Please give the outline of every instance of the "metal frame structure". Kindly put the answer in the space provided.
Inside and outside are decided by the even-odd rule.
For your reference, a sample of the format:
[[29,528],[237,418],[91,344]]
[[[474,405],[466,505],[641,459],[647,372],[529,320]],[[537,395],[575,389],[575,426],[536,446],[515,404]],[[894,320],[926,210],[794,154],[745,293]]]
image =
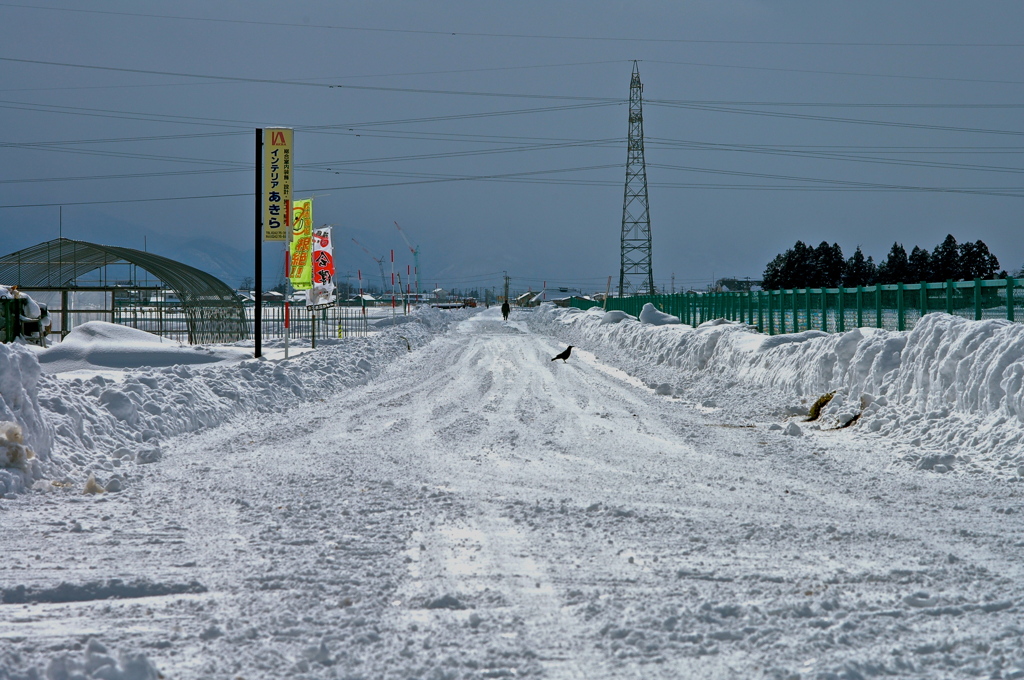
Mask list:
[[644,150],[642,105],[642,89],[637,62],[634,61],[630,87],[628,144],[620,248],[621,254],[619,292],[620,297],[633,294],[644,294],[651,295],[655,293],[652,269],[652,252],[647,180]]
[[[239,341],[250,336],[243,303],[229,286],[215,277],[195,268],[165,257],[134,249],[59,238],[0,257],[0,282],[28,291],[61,292],[61,334],[69,332],[69,314],[75,312],[68,307],[68,294],[87,291],[111,293],[111,309],[97,311],[110,312],[111,321],[119,321],[117,299],[152,291],[170,290],[177,295],[187,328],[187,339],[190,344]],[[140,286],[134,273],[126,283],[111,284],[105,275],[98,284],[79,280],[87,274],[109,266],[125,264],[140,268],[157,279]]]

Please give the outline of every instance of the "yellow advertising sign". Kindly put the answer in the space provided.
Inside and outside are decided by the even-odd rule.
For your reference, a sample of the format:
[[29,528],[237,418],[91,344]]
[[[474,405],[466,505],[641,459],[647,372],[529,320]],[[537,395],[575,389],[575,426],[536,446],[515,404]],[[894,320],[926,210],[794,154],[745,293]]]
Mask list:
[[292,215],[291,239],[289,249],[290,256],[289,263],[289,276],[292,286],[295,290],[307,290],[312,288],[312,253],[313,247],[312,240],[313,234],[312,199],[295,200]]
[[263,211],[264,241],[287,241],[290,223],[292,196],[292,173],[293,163],[292,152],[293,130],[289,128],[265,128],[264,133],[263,156],[263,182],[264,206]]

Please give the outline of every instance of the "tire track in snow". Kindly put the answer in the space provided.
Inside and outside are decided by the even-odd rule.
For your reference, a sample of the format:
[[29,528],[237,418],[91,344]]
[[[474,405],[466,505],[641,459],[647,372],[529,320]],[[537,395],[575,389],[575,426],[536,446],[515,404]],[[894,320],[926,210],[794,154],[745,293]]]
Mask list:
[[[410,576],[402,601],[426,602],[448,595],[474,610],[439,615],[465,623],[475,614],[483,621],[501,621],[499,634],[520,639],[552,677],[616,677],[601,655],[592,654],[590,632],[581,630],[578,620],[564,611],[566,590],[571,590],[572,578],[565,573],[565,555],[551,554],[546,541],[520,527],[508,511],[508,499],[533,501],[544,495],[603,484],[602,477],[624,474],[640,486],[647,480],[617,459],[626,443],[635,447],[647,396],[611,376],[577,365],[551,362],[550,357],[559,350],[541,337],[488,332],[486,321],[482,332],[457,334],[431,346],[421,359],[434,369],[428,374],[388,374],[389,385],[380,384],[381,397],[370,402],[383,405],[388,394],[411,395],[411,409],[402,409],[409,426],[405,442],[392,439],[402,434],[388,431],[389,446],[416,451],[417,463],[429,472],[435,487],[452,496],[459,507],[458,514],[432,517],[409,542]],[[642,437],[648,446],[672,450],[676,456],[692,453],[691,447],[651,434]],[[439,613],[419,609],[407,613],[417,626],[427,626]]]
[[[549,360],[564,344],[488,318],[486,314],[398,360],[367,384],[272,418],[252,418],[176,442],[140,485],[114,497],[39,508],[36,518],[10,510],[5,527],[15,568],[32,574],[56,549],[21,541],[20,523],[53,522],[64,553],[83,560],[69,578],[141,574],[172,584],[195,574],[211,593],[142,602],[79,604],[83,618],[121,645],[142,645],[175,677],[374,677],[387,678],[583,677],[604,679],[873,676],[953,678],[1015,675],[1024,651],[1019,631],[1022,529],[1017,490],[956,477],[880,468],[884,454],[844,433],[808,432],[803,438],[785,437],[738,420],[737,410],[705,408],[656,395],[581,352],[566,364]],[[15,626],[46,626],[61,620],[31,604]]]

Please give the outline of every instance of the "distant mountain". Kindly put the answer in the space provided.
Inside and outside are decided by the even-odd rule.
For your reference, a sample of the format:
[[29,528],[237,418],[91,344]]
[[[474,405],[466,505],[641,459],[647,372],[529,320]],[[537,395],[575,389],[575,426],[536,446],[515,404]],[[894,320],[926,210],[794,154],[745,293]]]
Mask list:
[[[239,287],[243,279],[254,274],[254,250],[240,250],[220,242],[203,239],[177,240],[182,236],[188,238],[192,233],[169,235],[167,231],[128,221],[89,207],[82,207],[64,212],[63,237],[100,244],[145,250],[186,264],[217,277],[232,288]],[[10,240],[10,251],[21,249],[58,236],[57,224],[46,224]],[[266,267],[265,272],[269,274],[272,268]],[[276,262],[276,270],[282,266]]]
[[189,265],[214,276],[233,288],[240,287],[244,278],[253,276],[254,266],[254,250],[245,251],[236,249],[223,244],[196,240],[161,249],[158,254]]
[[[187,264],[216,277],[232,288],[241,287],[243,280],[254,275],[254,250],[250,239],[229,241],[249,247],[241,249],[217,240],[219,232],[201,238],[196,228],[174,231],[143,222],[130,221],[89,205],[63,211],[62,234],[67,238],[101,244],[145,250]],[[500,286],[502,272],[507,270],[517,288],[532,285],[538,290],[544,278],[561,268],[560,256],[555,253],[542,260],[534,242],[514,243],[510,247],[494,248],[482,247],[477,240],[448,237],[424,242],[420,257],[420,286],[427,291],[440,284],[444,289]],[[389,251],[395,249],[397,273],[406,281],[406,269],[412,259],[395,230],[344,228],[336,231],[335,258],[339,281],[349,281],[355,287],[357,271],[361,271],[365,285],[379,287],[380,275],[373,257],[385,258],[386,279],[390,272]],[[58,224],[56,219],[34,225],[32,229],[14,230],[5,236],[0,255],[31,246],[58,236]],[[263,289],[269,289],[283,281],[283,243],[266,243],[263,249]],[[370,253],[352,240],[354,234]]]

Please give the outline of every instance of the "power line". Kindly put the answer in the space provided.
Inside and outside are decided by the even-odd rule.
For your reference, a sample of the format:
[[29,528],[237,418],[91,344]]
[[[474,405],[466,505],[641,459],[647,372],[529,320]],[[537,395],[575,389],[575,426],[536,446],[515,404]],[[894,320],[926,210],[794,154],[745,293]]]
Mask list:
[[704,174],[716,174],[791,181],[797,181],[831,185],[854,188],[923,192],[958,193],[1016,196],[1016,192],[1024,191],[1023,187],[969,188],[941,187],[931,187],[863,182],[818,178],[814,178],[742,171],[659,164],[651,163],[650,167],[688,172],[696,172]]
[[[59,151],[88,155],[97,155],[180,162],[232,164],[236,167],[215,169],[150,172],[44,178],[22,178],[6,180],[0,180],[0,184],[29,183],[64,181],[98,180],[164,177],[251,171],[250,163],[135,154],[67,149],[48,146],[42,150]],[[586,146],[607,147],[615,140],[583,140],[578,142],[530,145],[507,148],[489,149],[404,156],[322,162],[296,165],[295,170],[341,174],[331,166],[356,165],[376,163],[447,159],[474,156],[574,148]],[[349,170],[349,174],[361,174]]]
[[[81,107],[72,107],[56,105],[0,101],[0,108],[8,109],[50,113],[60,113],[94,117],[109,118],[167,123],[204,125],[209,126],[239,128],[243,125],[212,122],[218,119],[205,119],[192,117],[161,114],[121,112],[112,110]],[[255,127],[259,124],[245,126],[246,128]]]
[[[618,167],[616,163],[603,166],[593,166],[577,168],[569,168],[512,173],[472,176],[433,176],[427,179],[421,179],[405,182],[376,184],[372,185],[302,189],[302,193],[310,193],[368,188],[372,188],[460,181],[487,180],[522,177],[545,174],[571,172]],[[150,198],[88,201],[64,201],[56,203],[23,204],[15,205],[0,205],[0,209],[7,208],[49,207],[56,206],[158,202],[180,200],[193,200],[217,198],[252,197],[252,192],[212,194],[176,197],[154,197]]]
[[319,162],[297,167],[310,169],[317,168],[332,170],[332,166],[359,165],[373,163],[447,159],[484,155],[492,155],[521,152],[555,150],[570,148],[591,147],[599,147],[608,148],[619,140],[610,139],[603,140],[584,140],[569,142],[527,145],[512,147],[481,149],[439,153],[350,160]]
[[[119,138],[96,140],[76,140],[69,142],[45,142],[17,143],[23,145],[34,145],[74,143],[102,143],[128,141],[145,141],[186,138],[190,137],[248,135],[253,127],[260,127],[264,122],[164,114],[155,114],[83,107],[37,104],[0,100],[0,108],[4,108],[97,117],[123,118],[153,122],[178,123],[222,127],[245,128],[235,132],[205,133]],[[446,121],[556,112],[623,105],[623,101],[563,105],[436,116],[308,126],[295,126],[296,130],[318,133],[330,133],[334,130]]]
[[917,145],[913,146],[901,145],[835,145],[765,144],[757,145],[702,142],[689,140],[681,140],[669,138],[649,137],[647,138],[669,145],[706,145],[710,147],[739,147],[755,149],[791,149],[796,150],[819,149],[828,150],[859,151],[875,153],[900,153],[917,154],[926,153],[949,154],[1002,153],[1019,153],[1024,152],[1024,146],[977,146]]
[[235,19],[207,18],[70,8],[42,7],[12,3],[0,3],[0,6],[28,9],[86,13],[105,15],[216,23],[264,26],[278,28],[282,27],[321,30],[335,30],[380,33],[413,34],[450,37],[499,38],[520,39],[641,43],[719,44],[736,45],[820,46],[837,47],[913,47],[990,48],[1013,48],[1024,47],[1023,43],[880,42],[735,40],[672,38],[640,38],[630,37],[482,32],[416,29],[401,29],[322,24],[309,24],[277,21],[269,22]]
[[[946,193],[1018,198],[1024,198],[1024,187],[936,187],[856,182],[747,173],[754,177],[775,177],[789,182],[804,181],[815,183],[808,185],[784,184],[765,184],[753,185],[665,182],[650,182],[649,187],[702,190],[776,191],[797,191],[929,193]],[[583,180],[529,177],[533,175],[621,166],[616,164],[608,166],[593,166],[585,168],[550,170],[502,174],[436,177],[403,181],[303,189],[304,193],[357,190],[467,181],[501,181],[517,183],[535,183],[601,187],[621,186],[621,181]],[[134,199],[120,199],[0,205],[0,209],[47,207],[78,205],[122,204],[222,198],[253,197],[251,192]],[[708,171],[717,174],[744,174],[737,171]]]
[[200,74],[121,67],[115,67],[4,57],[0,57],[1,61],[114,72],[194,78],[219,81],[259,84],[287,85],[326,89],[336,89],[441,95],[531,99],[604,102],[617,103],[620,99],[605,97],[589,97],[566,95],[555,95],[500,93],[465,90],[449,90],[337,84],[321,84],[302,81]]
[[895,74],[883,74],[873,73],[790,68],[720,64],[701,62],[686,62],[651,60],[642,60],[646,63],[669,65],[678,65],[702,67],[792,73],[799,73],[819,75],[899,79],[992,84],[1003,84],[1022,85],[1024,81],[1010,80],[962,78]]
[[[808,149],[840,149],[859,148],[842,146],[790,147],[786,146],[726,144],[652,137],[652,142],[663,148],[702,151],[723,151],[901,166],[1003,173],[1022,173],[1024,169],[1011,167],[874,157],[847,153],[812,151]],[[5,183],[22,183],[176,176],[243,171],[251,168],[249,162],[205,159],[100,150],[67,149],[56,146],[57,143],[27,143],[32,148],[70,153],[171,162],[199,163],[231,167],[206,170],[149,172],[50,178],[23,178],[1,181]],[[383,163],[442,159],[583,147],[602,148],[615,148],[622,140],[612,139],[576,140],[536,144],[523,144],[516,146],[410,155],[319,162],[297,165],[296,169],[315,172],[336,172],[335,167]],[[980,150],[1021,153],[1024,147],[1009,150],[998,147],[936,147],[940,153],[950,148],[962,153],[969,152],[976,153]],[[895,147],[900,153],[913,152],[922,153],[931,147]],[[27,145],[5,143],[0,146],[18,147]],[[360,174],[347,170],[347,174]]]
[[986,166],[970,164],[906,159],[882,158],[852,154],[844,154],[759,146],[712,144],[696,142],[683,142],[673,143],[663,142],[654,146],[691,151],[725,151],[806,158],[913,167],[927,167],[931,168],[991,172],[1014,173],[1024,173],[1024,168],[1017,168],[1001,166]]
[[[307,82],[358,79],[418,76],[427,75],[441,75],[521,70],[528,70],[623,63],[628,60],[603,60],[597,61],[531,65],[460,69],[378,74],[350,75],[295,79],[294,82]],[[148,88],[159,87],[175,87],[209,85],[215,83],[200,83],[188,82],[179,83],[116,85],[16,88],[0,89],[0,92],[25,92],[79,90]]]
[[776,107],[831,108],[867,108],[918,109],[1019,109],[1024,108],[1024,104],[1018,103],[966,103],[962,102],[954,103],[883,103],[843,102],[754,101],[718,100],[650,100],[654,102],[677,105],[710,106],[743,106]]
[[662,106],[704,111],[804,120],[812,120],[822,122],[894,127],[968,133],[1011,135],[1019,136],[1024,135],[1023,131],[1014,131],[922,124],[874,120],[779,112],[718,106],[697,105],[684,102],[668,100],[646,100],[651,106]]
[[217,169],[136,173],[60,177],[48,178],[24,178],[0,180],[0,184],[37,183],[94,180],[128,179],[145,178],[172,177],[193,175],[218,174],[233,172],[252,172],[252,168],[226,168]]

